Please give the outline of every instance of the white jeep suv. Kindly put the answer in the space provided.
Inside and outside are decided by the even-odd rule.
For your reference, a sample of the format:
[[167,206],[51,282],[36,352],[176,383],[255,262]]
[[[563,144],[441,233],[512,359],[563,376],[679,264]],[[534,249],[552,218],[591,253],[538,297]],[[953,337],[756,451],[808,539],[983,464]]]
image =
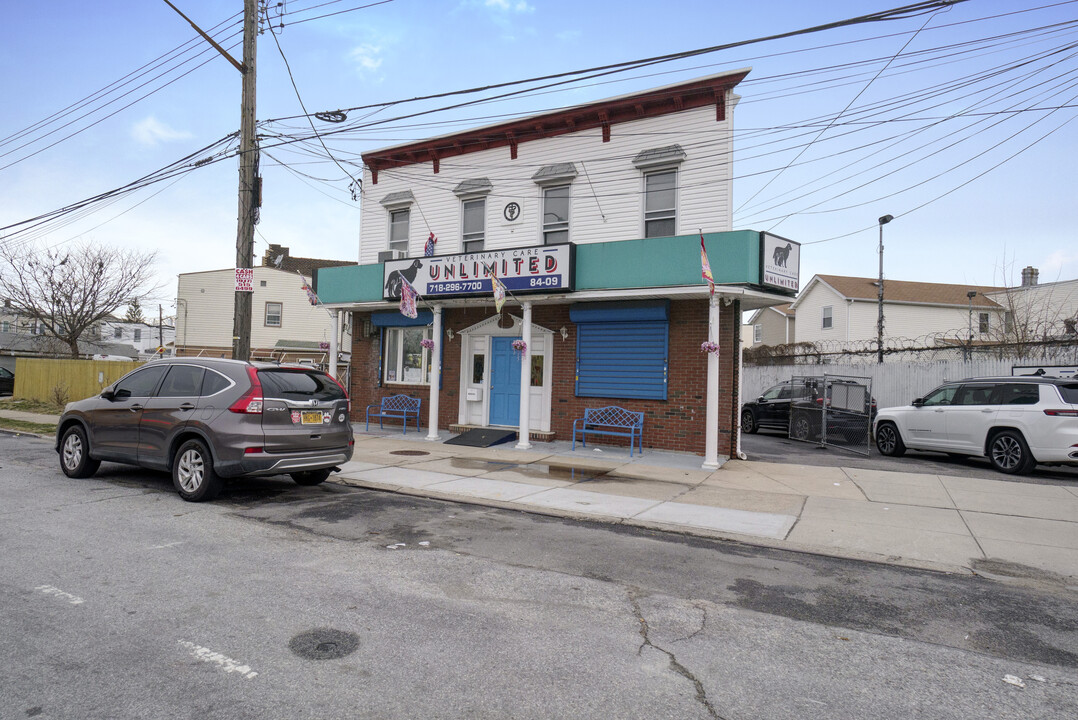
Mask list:
[[965,379],[944,384],[908,406],[879,410],[872,430],[878,449],[882,455],[900,456],[908,449],[944,452],[952,456],[985,456],[998,471],[1010,474],[1024,474],[1032,471],[1036,464],[1078,464],[1078,380],[1025,376]]

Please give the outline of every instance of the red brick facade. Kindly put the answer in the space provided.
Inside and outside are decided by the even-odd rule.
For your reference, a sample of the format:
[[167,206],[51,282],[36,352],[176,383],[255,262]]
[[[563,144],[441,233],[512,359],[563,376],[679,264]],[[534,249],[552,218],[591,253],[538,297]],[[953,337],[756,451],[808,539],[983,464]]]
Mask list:
[[[705,454],[707,378],[707,357],[699,347],[708,337],[708,304],[706,300],[671,301],[669,320],[668,386],[667,401],[582,397],[575,396],[576,327],[569,319],[569,305],[533,306],[533,324],[554,330],[552,354],[552,390],[550,428],[557,440],[571,440],[573,420],[582,417],[585,408],[617,405],[645,413],[643,445],[648,447]],[[420,426],[428,425],[430,389],[424,385],[387,385],[379,382],[379,334],[376,329],[369,339],[357,332],[353,344],[350,393],[353,407],[353,421],[364,422],[366,405],[378,403],[382,397],[402,393],[423,399]],[[718,454],[733,456],[737,415],[734,402],[737,385],[737,346],[740,329],[740,302],[725,306],[720,303],[719,416]],[[443,429],[458,422],[461,346],[460,338],[450,341],[443,336],[442,390],[439,400],[439,427]],[[451,328],[456,334],[495,314],[490,304],[443,310],[443,332]],[[367,315],[356,312],[353,327],[361,328]],[[621,438],[603,437],[602,444],[617,444]],[[565,341],[556,331],[563,326],[570,331]],[[520,316],[520,307],[506,308],[504,312]]]

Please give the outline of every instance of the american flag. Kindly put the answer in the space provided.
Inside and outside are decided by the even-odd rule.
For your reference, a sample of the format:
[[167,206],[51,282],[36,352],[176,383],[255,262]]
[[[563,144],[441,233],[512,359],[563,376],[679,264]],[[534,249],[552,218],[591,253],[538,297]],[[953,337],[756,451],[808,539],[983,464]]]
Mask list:
[[433,256],[435,247],[437,239],[432,231],[430,234],[426,242],[424,249],[424,256],[428,257]]
[[410,283],[403,276],[401,279],[402,284],[401,289],[400,312],[407,317],[414,319],[417,318],[417,301],[418,293]]

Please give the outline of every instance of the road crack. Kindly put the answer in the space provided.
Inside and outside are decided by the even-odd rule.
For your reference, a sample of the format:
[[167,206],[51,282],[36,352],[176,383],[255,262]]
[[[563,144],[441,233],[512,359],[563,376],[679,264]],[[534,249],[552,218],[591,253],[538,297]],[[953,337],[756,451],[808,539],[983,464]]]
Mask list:
[[650,627],[642,612],[638,599],[637,594],[633,589],[628,589],[629,600],[638,624],[638,630],[643,640],[637,652],[638,656],[642,654],[645,647],[649,647],[666,655],[671,669],[675,672],[692,682],[695,688],[696,699],[708,712],[710,716],[716,720],[727,720],[717,712],[709,699],[702,683],[691,671],[678,661],[673,653],[653,643],[650,637]]

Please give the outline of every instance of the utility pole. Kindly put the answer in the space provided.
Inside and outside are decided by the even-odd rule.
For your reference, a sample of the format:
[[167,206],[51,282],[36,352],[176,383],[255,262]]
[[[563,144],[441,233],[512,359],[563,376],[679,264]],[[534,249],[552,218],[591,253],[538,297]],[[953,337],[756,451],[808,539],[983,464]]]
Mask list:
[[[236,269],[252,269],[253,262],[254,227],[258,208],[261,204],[261,183],[258,175],[259,153],[256,135],[256,47],[258,20],[258,0],[244,0],[243,63],[238,62],[169,0],[163,0],[182,17],[213,47],[242,73],[238,210],[238,224],[236,246]],[[233,359],[249,360],[253,292],[236,290],[234,304]]]
[[879,218],[879,249],[878,306],[877,339],[877,362],[881,364],[884,362],[884,288],[883,255],[884,250],[883,239],[883,226],[893,220],[893,216],[889,214]]
[[[243,70],[240,135],[240,155],[237,240],[236,247],[236,269],[249,269],[253,267],[253,253],[255,217],[260,203],[260,184],[258,176],[259,153],[256,135],[256,44],[258,19],[257,0],[244,0]],[[235,295],[233,341],[233,359],[249,360],[250,355],[250,345],[253,291],[236,290]]]

